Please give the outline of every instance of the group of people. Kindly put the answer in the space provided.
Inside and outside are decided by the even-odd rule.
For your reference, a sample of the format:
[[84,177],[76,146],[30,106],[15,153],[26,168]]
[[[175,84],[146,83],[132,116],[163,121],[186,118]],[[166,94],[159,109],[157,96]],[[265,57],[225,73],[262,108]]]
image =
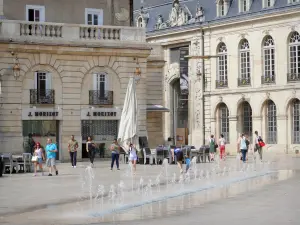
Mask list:
[[[225,160],[226,155],[225,153],[225,149],[226,141],[223,135],[224,134],[221,134],[219,139],[217,143],[213,135],[211,135],[211,136],[208,142],[209,142],[209,147],[210,147],[209,151],[210,155],[210,161],[214,161],[215,153],[217,148],[221,149],[220,150],[220,158],[221,160]],[[241,161],[245,162],[247,161],[247,157],[248,151],[250,148],[250,142],[249,138],[247,134],[242,133],[238,139],[237,144],[237,152],[241,154],[240,159],[241,157]],[[255,131],[255,140],[253,150],[259,154],[260,160],[262,160],[262,149],[265,144],[262,138],[258,135],[258,131]]]

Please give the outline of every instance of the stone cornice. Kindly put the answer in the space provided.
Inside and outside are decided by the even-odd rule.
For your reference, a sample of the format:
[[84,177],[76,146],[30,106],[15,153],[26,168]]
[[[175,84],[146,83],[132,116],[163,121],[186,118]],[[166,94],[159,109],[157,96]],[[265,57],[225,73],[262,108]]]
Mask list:
[[122,56],[126,57],[129,56],[146,58],[150,55],[151,51],[151,47],[147,47],[146,43],[142,45],[127,45],[123,43],[122,45],[118,44],[113,45],[93,44],[64,44],[55,42],[51,43],[12,43],[8,42],[4,43],[1,39],[0,41],[0,49],[7,51],[14,51],[20,53],[38,53],[63,54],[79,55],[96,56]]

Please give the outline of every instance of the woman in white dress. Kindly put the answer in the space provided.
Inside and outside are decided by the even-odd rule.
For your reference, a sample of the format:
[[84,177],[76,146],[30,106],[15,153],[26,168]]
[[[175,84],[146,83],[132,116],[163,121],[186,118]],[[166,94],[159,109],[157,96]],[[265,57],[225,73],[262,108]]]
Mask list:
[[43,150],[40,146],[40,143],[37,143],[35,148],[34,151],[34,156],[37,156],[37,161],[34,162],[34,175],[32,176],[36,176],[37,174],[37,166],[39,165],[40,170],[42,171],[42,175],[44,175],[43,168],[43,160],[45,160],[45,159],[44,155]]
[[129,159],[131,162],[133,166],[133,171],[135,175],[136,170],[137,154],[137,152],[135,147],[131,142],[129,145]]

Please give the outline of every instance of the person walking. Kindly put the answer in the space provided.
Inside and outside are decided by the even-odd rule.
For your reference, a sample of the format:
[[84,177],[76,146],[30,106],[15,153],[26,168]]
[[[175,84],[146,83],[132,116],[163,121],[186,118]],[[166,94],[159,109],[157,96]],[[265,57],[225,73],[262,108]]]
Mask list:
[[133,172],[135,176],[136,170],[137,154],[137,152],[135,146],[131,143],[129,145],[129,160],[131,161],[133,168]]
[[210,161],[214,161],[214,158],[216,150],[216,143],[214,138],[214,134],[213,136],[212,134],[209,140],[209,144],[210,150],[209,149],[210,155]]
[[45,158],[43,150],[41,147],[39,141],[38,143],[37,141],[36,146],[34,150],[34,156],[37,156],[37,161],[34,162],[34,176],[37,176],[37,167],[39,164],[39,167],[42,172],[42,176],[44,176],[43,167],[43,160],[45,160]]
[[90,136],[88,136],[86,144],[86,150],[88,154],[90,160],[91,166],[92,167],[94,167],[95,150],[95,145]]
[[247,150],[247,145],[246,138],[244,134],[240,134],[242,135],[239,137],[237,145],[238,145],[238,148],[242,154],[242,160],[245,164],[246,160]]
[[114,139],[114,141],[110,148],[112,154],[111,157],[112,158],[111,165],[111,170],[113,170],[114,163],[116,160],[117,170],[121,170],[119,168],[119,158],[120,150],[120,146],[117,141],[117,139]]
[[69,140],[68,145],[68,151],[70,155],[71,164],[73,168],[76,168],[77,158],[77,154],[78,142],[75,140],[74,135],[71,135],[71,140]]
[[261,137],[261,136],[258,135],[258,131],[255,131],[255,138],[254,142],[255,140],[254,147],[255,145],[254,150],[254,152],[257,152],[257,150],[260,157],[261,162],[262,161],[262,157],[263,153],[262,146],[261,147],[260,142],[263,143],[263,141]]
[[175,147],[174,153],[176,157],[178,168],[179,166],[180,172],[181,173],[183,173],[183,166],[182,166],[184,158],[183,152],[181,148],[177,147],[176,149]]
[[220,153],[220,158],[221,160],[225,160],[226,155],[225,153],[225,149],[226,141],[223,134],[221,134],[220,137],[219,141]]
[[47,140],[47,144],[45,149],[47,156],[46,164],[49,169],[49,175],[47,176],[52,176],[52,168],[55,172],[57,176],[58,175],[58,171],[56,167],[56,153],[58,152],[57,147],[55,143],[52,143],[52,139],[48,138]]

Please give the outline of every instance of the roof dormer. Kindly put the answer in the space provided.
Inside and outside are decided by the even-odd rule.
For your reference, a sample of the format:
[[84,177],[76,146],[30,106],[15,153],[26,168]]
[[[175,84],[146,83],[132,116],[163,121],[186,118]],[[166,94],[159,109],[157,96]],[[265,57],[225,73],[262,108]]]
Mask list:
[[217,17],[219,17],[226,16],[228,12],[230,5],[231,0],[217,0]]
[[265,8],[273,7],[275,3],[275,0],[262,0],[262,7]]
[[239,0],[239,11],[240,13],[247,12],[250,10],[251,6],[253,0]]

